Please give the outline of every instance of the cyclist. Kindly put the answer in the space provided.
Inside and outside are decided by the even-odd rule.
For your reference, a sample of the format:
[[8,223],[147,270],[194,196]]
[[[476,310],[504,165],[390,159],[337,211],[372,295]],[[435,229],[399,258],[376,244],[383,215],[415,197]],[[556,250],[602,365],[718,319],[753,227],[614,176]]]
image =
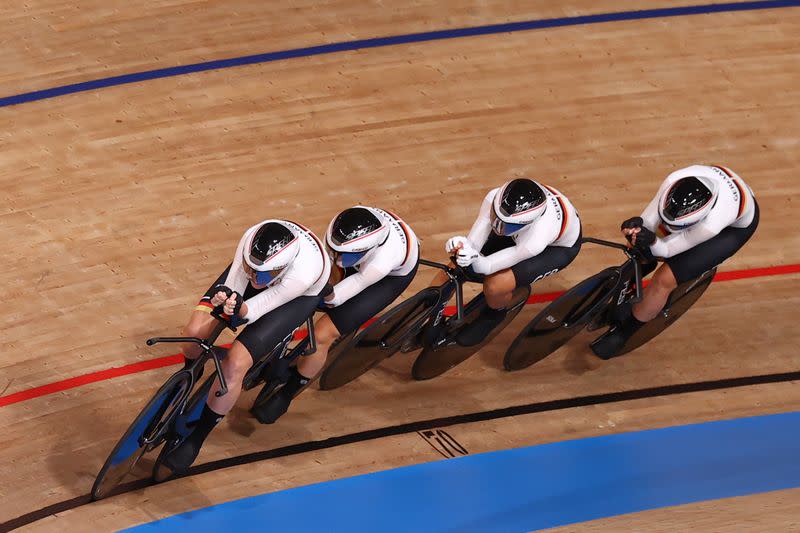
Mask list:
[[[213,385],[200,418],[190,435],[164,458],[163,465],[174,473],[187,469],[196,458],[205,439],[211,431],[232,408],[241,392],[243,377],[254,362],[265,356],[283,339],[315,312],[330,274],[330,260],[319,239],[308,229],[291,221],[270,219],[249,228],[240,240],[232,262],[212,285],[193,312],[183,334],[205,339],[215,327],[215,319],[209,313],[216,308],[225,312],[234,326],[248,324],[239,335],[221,363],[229,391],[219,398],[215,394],[219,389],[218,379]],[[187,367],[200,355],[199,346],[191,344],[184,346]]]
[[665,261],[655,272],[651,282],[644,290],[642,301],[632,306],[632,313],[620,323],[614,325],[591,346],[595,354],[604,359],[612,358],[642,325],[656,317],[663,308],[671,292],[680,284],[696,278],[735,254],[754,234],[759,222],[759,208],[751,188],[736,174],[724,166],[693,165],[670,174],[661,185],[658,192],[640,216],[626,220],[621,227],[622,234],[649,260],[644,272],[650,272],[656,268],[655,257]]
[[286,412],[293,398],[324,367],[330,346],[340,336],[350,334],[393,302],[409,285],[417,272],[420,246],[416,235],[402,219],[385,210],[358,205],[343,211],[332,220],[327,230],[325,243],[331,252],[342,279],[333,286],[333,291],[326,295],[323,302],[325,315],[315,325],[317,349],[314,354],[300,358],[295,368],[291,369],[289,381],[261,407],[253,410],[258,419],[265,423],[273,422]]
[[484,199],[477,218],[467,236],[456,236],[449,239],[445,247],[447,254],[456,254],[455,260],[474,280],[482,282],[487,305],[473,322],[460,330],[455,341],[464,346],[478,345],[504,319],[515,288],[533,283],[564,268],[574,260],[581,247],[581,223],[575,208],[564,195],[555,189],[528,179],[522,178],[512,180],[488,192]]

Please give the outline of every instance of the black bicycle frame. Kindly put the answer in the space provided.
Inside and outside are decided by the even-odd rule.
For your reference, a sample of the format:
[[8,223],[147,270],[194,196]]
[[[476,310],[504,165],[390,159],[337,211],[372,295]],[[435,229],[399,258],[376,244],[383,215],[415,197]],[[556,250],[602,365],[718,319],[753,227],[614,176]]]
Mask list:
[[449,279],[448,283],[454,283],[456,288],[456,323],[463,321],[464,310],[463,291],[463,283],[465,280],[465,276],[460,266],[453,267],[440,263],[423,259],[420,258],[419,263],[430,267],[437,268],[445,272]]
[[[213,360],[220,384],[220,389],[215,394],[218,398],[228,393],[228,389],[225,377],[223,373],[219,356],[213,349],[214,343],[224,329],[228,328],[235,333],[237,329],[233,327],[217,313],[211,313],[218,322],[211,334],[206,340],[195,337],[155,337],[147,340],[146,344],[150,346],[160,343],[195,343],[202,349],[202,353],[193,364],[203,366],[209,358]],[[288,355],[291,359],[301,354],[309,355],[314,353],[317,347],[312,314],[306,320],[308,335],[306,339],[291,350]],[[279,350],[282,356],[293,335],[294,331],[270,352],[270,356]]]
[[637,304],[642,298],[642,273],[640,261],[641,257],[635,248],[630,248],[626,245],[609,241],[589,237],[581,238],[581,243],[591,243],[618,249],[622,251],[628,257],[628,261],[633,263],[635,283],[635,295],[630,301]]
[[[286,353],[287,346],[293,337],[296,329],[285,338],[281,345],[276,346],[276,349],[281,348],[278,352],[284,352],[277,357],[282,359],[284,355],[290,362],[296,357],[300,355],[310,355],[316,352],[316,343],[313,319],[313,314],[306,319],[307,337]],[[274,354],[276,350],[274,349],[272,353]]]
[[[456,320],[459,321],[463,320],[464,310],[462,285],[464,281],[464,275],[460,267],[453,267],[440,263],[419,258],[419,263],[423,265],[443,270],[447,275],[449,280],[438,287],[440,298],[443,288],[452,282],[456,288]],[[379,342],[380,347],[386,349],[391,348],[399,344],[411,334],[416,333],[423,326],[429,315],[429,312],[416,319],[413,325],[404,329],[403,333],[399,338],[393,339],[401,327],[405,326],[405,320],[412,310],[409,310],[404,318],[399,320],[392,328],[383,335]],[[441,300],[437,303],[441,304]]]
[[219,357],[213,350],[215,341],[224,329],[229,328],[235,332],[237,329],[232,327],[217,315],[211,315],[217,318],[218,322],[211,334],[207,339],[202,339],[195,337],[156,337],[147,339],[146,344],[150,346],[160,343],[196,343],[203,351],[193,365],[204,365],[209,358],[213,359],[220,382],[220,389],[215,394],[218,398],[228,393],[227,384],[222,369]]

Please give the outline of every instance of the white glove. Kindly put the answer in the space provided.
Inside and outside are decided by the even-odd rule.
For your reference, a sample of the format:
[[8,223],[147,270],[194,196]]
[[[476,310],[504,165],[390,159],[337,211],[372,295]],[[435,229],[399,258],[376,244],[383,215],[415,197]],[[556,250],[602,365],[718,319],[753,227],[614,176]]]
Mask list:
[[458,250],[468,243],[467,237],[462,236],[456,236],[449,238],[445,245],[445,249],[446,253],[451,254]]
[[456,262],[460,267],[464,268],[468,267],[479,258],[479,252],[472,247],[469,243],[465,243],[458,251],[456,255]]

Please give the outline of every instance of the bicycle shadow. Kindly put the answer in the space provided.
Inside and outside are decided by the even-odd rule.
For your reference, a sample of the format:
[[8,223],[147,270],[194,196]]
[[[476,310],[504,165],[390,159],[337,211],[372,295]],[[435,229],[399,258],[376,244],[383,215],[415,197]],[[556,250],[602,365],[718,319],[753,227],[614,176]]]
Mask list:
[[308,428],[315,423],[314,417],[305,414],[305,409],[299,408],[304,401],[308,401],[307,393],[302,393],[293,400],[288,412],[273,424],[268,425],[259,423],[249,411],[258,393],[258,388],[251,391],[244,391],[233,408],[225,418],[224,424],[226,429],[238,436],[263,442],[262,448],[287,444],[283,441],[286,433],[287,424],[291,424],[291,440],[297,440],[301,442],[313,439],[313,434]]
[[369,371],[383,376],[393,381],[400,382],[408,382],[413,381],[411,374],[411,369],[414,362],[422,350],[421,349],[406,353],[397,352],[390,357],[384,360],[374,368]]
[[602,360],[593,355],[589,347],[590,343],[603,332],[590,332],[583,331],[574,338],[565,346],[559,349],[564,353],[562,364],[562,368],[570,375],[579,376],[598,370],[603,364]]

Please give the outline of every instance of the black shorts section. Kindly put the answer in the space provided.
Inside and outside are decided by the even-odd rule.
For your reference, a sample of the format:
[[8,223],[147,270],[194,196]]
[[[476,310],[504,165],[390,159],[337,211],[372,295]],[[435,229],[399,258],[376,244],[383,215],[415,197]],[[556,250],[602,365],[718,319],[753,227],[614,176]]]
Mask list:
[[[213,297],[215,293],[214,288],[218,285],[224,284],[232,265],[230,263],[213,284],[208,288],[201,301],[210,301]],[[267,288],[256,289],[249,282],[243,295],[243,300],[246,300],[258,294]]]
[[581,248],[581,237],[579,236],[574,245],[570,247],[549,246],[538,255],[514,265],[511,269],[515,276],[517,287],[528,285],[540,280],[542,278],[553,274],[567,267],[577,256]]
[[246,347],[255,361],[259,360],[272,351],[274,347],[315,312],[320,300],[320,296],[301,296],[267,313],[254,322],[246,325],[243,332],[235,339]]
[[[542,278],[563,269],[571,263],[577,256],[581,248],[581,236],[580,234],[574,245],[570,247],[548,246],[538,255],[522,261],[511,268],[515,278],[517,287],[529,285]],[[511,237],[498,236],[493,232],[481,250],[481,254],[486,256],[516,245]],[[471,266],[465,269],[469,281],[482,282],[485,276],[474,272]]]
[[686,251],[665,260],[669,266],[679,284],[695,278],[714,267],[720,264],[735,254],[752,236],[756,231],[759,221],[760,212],[758,204],[754,203],[755,212],[754,217],[750,225],[744,228],[727,227],[714,237]]
[[343,335],[354,331],[389,305],[407,288],[415,276],[418,268],[419,262],[412,271],[404,276],[387,276],[362,291],[339,306],[325,310],[338,331]]

